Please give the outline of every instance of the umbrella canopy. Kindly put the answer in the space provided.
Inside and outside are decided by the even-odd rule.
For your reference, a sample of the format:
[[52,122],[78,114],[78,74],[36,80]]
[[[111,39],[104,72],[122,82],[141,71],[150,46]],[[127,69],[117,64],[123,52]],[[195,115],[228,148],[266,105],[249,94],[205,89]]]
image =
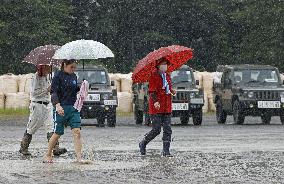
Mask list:
[[46,46],[41,46],[36,48],[33,50],[26,56],[22,62],[25,62],[30,63],[36,65],[53,65],[57,66],[61,64],[59,63],[62,61],[53,59],[52,58],[55,53],[55,51],[59,49],[61,47],[57,45],[44,45]]
[[193,55],[193,49],[182,46],[177,45],[173,45],[171,46],[165,47],[161,47],[161,48],[150,53],[144,58],[139,61],[136,67],[133,72],[132,79],[134,83],[140,83],[147,82],[149,79],[153,71],[156,70],[157,60],[164,58],[165,59],[169,62],[168,71],[171,72],[179,68],[190,59],[192,59]]
[[102,43],[91,40],[77,40],[68,43],[64,45],[59,49],[56,51],[54,56],[52,57],[55,59],[69,59],[67,60],[73,59],[77,60],[84,59],[96,59],[103,58],[114,57],[114,55],[110,49]]

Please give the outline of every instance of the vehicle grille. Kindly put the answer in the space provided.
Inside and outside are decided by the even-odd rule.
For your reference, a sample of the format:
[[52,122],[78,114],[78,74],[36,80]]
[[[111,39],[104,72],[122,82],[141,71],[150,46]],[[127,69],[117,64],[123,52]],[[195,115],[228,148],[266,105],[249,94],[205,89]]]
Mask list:
[[254,92],[255,94],[256,99],[267,100],[275,100],[279,99],[279,92],[275,91],[257,91],[259,92]]
[[176,101],[188,101],[190,97],[189,98],[189,93],[187,92],[182,92],[178,91],[176,96],[173,96],[173,100]]

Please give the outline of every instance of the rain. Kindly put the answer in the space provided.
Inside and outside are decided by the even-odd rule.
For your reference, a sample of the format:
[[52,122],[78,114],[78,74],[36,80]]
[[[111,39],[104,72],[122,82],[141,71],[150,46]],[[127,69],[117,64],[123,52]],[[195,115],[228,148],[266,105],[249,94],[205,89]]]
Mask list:
[[284,183],[284,128],[284,46],[284,20],[283,16],[284,0],[214,0],[142,0],[98,0],[16,1],[2,0],[0,7],[0,138],[0,183],[131,183],[135,184],[160,183],[254,183],[258,184],[277,183]]

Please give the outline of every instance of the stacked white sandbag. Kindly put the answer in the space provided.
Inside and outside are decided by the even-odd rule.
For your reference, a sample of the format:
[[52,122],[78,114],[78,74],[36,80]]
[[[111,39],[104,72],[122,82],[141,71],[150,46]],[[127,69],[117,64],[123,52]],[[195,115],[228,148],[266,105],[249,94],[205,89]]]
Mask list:
[[132,91],[132,80],[131,78],[132,74],[122,74],[121,77],[121,92],[127,92],[131,93]]
[[17,93],[18,91],[18,76],[11,74],[7,74],[0,76],[0,92],[5,93]]
[[6,99],[5,106],[6,109],[12,108],[13,109],[24,108],[28,108],[29,106],[30,99],[29,94],[22,92],[18,92],[20,93],[6,93],[5,95]]
[[17,91],[21,92],[25,92],[25,89],[27,78],[25,74],[23,75],[19,75],[18,78],[18,84],[19,90]]
[[201,72],[197,71],[196,72],[195,70],[194,75],[195,80],[198,80],[199,81],[199,85],[196,86],[200,89],[203,88],[203,77]]
[[118,106],[117,110],[123,112],[132,112],[132,94],[128,92],[118,92]]
[[281,80],[284,81],[284,74],[280,74]]
[[203,113],[207,113],[209,109],[208,108],[208,97],[206,93],[204,93],[204,105],[202,109]]
[[121,80],[120,75],[122,74],[109,74],[110,79],[112,82],[113,80],[115,85],[114,88],[117,89],[117,92],[121,92]]
[[23,91],[26,93],[30,93],[31,91],[32,79],[34,76],[34,74],[32,73],[28,74],[26,76],[25,90]]
[[5,106],[5,97],[4,93],[0,92],[0,109],[3,109]]

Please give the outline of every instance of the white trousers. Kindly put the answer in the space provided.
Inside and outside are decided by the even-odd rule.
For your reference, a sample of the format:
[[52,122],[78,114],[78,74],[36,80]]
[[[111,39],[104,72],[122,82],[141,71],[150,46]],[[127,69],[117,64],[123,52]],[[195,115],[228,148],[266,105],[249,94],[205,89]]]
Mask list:
[[50,103],[47,105],[31,102],[30,107],[30,112],[29,121],[27,125],[27,133],[30,134],[34,134],[38,129],[44,125],[45,127],[46,133],[54,132],[53,131],[54,127],[53,114],[53,107],[51,103]]

